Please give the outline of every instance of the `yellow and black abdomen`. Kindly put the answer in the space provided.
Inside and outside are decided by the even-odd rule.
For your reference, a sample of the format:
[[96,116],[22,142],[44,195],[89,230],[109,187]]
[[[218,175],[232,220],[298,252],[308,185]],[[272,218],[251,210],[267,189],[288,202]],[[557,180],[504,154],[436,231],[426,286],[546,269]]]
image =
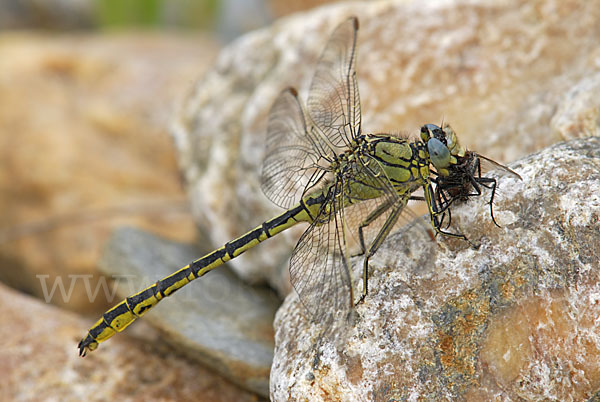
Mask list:
[[298,204],[234,240],[230,241],[220,248],[196,260],[172,274],[158,281],[151,286],[125,299],[109,310],[90,328],[86,337],[79,342],[80,355],[84,356],[88,350],[92,351],[97,348],[99,343],[108,339],[118,332],[122,331],[134,321],[160,302],[164,298],[170,296],[179,289],[213,269],[236,257],[270,237],[300,222],[311,222],[315,214],[314,211],[318,211],[324,196],[320,193],[314,196],[306,197]]

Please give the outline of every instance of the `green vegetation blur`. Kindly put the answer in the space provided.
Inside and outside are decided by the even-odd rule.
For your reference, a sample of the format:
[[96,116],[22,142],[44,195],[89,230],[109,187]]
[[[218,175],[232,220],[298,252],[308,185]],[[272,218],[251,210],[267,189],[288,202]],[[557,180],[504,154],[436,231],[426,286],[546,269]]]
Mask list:
[[174,27],[186,29],[210,29],[214,27],[219,8],[220,0],[95,0],[95,19],[100,28],[147,27]]

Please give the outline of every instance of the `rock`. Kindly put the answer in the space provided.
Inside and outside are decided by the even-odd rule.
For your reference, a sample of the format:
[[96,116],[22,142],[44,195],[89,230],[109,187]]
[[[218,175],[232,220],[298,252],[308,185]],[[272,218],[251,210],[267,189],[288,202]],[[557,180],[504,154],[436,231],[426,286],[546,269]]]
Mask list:
[[565,140],[573,139],[577,137],[600,136],[600,98],[598,95],[600,92],[600,73],[595,73],[582,79],[566,93],[551,121],[551,125],[560,135]]
[[[352,14],[360,17],[357,71],[361,95],[364,132],[406,131],[415,133],[423,123],[450,122],[466,146],[504,164],[561,140],[565,127],[561,119],[555,117],[575,103],[587,125],[594,124],[593,113],[600,103],[594,85],[586,85],[586,78],[597,73],[600,54],[600,2],[575,0],[556,2],[545,0],[510,0],[500,3],[446,2],[382,2],[338,3],[279,20],[272,26],[246,35],[222,50],[216,64],[190,92],[175,120],[173,129],[194,215],[214,246],[218,246],[280,212],[260,191],[259,181],[268,111],[277,94],[288,85],[298,87],[301,99],[305,99],[317,59],[334,27]],[[245,278],[255,281],[266,280],[283,294],[290,290],[287,278],[288,256],[303,228],[287,232],[232,261],[233,268]],[[577,86],[586,93],[575,96],[571,91]],[[552,121],[555,125],[552,131],[547,130]]]
[[[104,279],[95,273],[103,244],[114,227],[122,225],[135,225],[183,241],[192,241],[198,233],[189,213],[167,127],[174,101],[189,82],[201,72],[215,52],[215,46],[208,39],[161,34],[126,34],[96,35],[3,32],[0,36],[0,183],[2,188],[0,226],[0,280],[15,288],[73,310],[99,313],[110,305],[101,296],[91,302],[79,280],[73,287],[72,275],[89,276],[93,289]],[[65,293],[50,290],[59,283],[64,287]]]
[[[276,346],[271,378],[271,399],[277,400],[442,400],[458,398],[468,400],[585,400],[600,391],[600,334],[597,327],[600,310],[600,136],[557,144],[511,164],[524,180],[501,177],[495,204],[495,216],[502,228],[495,227],[490,218],[487,197],[478,197],[465,204],[452,206],[453,227],[481,245],[476,250],[463,240],[438,237],[434,243],[418,224],[389,237],[371,261],[370,294],[356,309],[358,317],[354,326],[341,322],[333,329],[309,322],[296,294],[290,294],[275,318]],[[362,257],[352,259],[355,277],[361,273]]]
[[[226,267],[219,268],[182,289],[169,299],[161,303],[141,319],[160,329],[167,341],[176,347],[189,358],[197,360],[236,383],[263,396],[268,396],[268,383],[274,348],[272,323],[279,301],[272,293],[263,288],[254,288],[243,283]],[[167,241],[138,230],[124,228],[116,231],[109,241],[101,263],[102,273],[117,279],[117,293],[124,298],[150,285],[203,255],[197,248]],[[103,354],[105,350],[111,347],[112,340],[101,345],[97,353]]]
[[0,349],[0,400],[56,400],[67,401],[90,400],[134,400],[157,401],[171,400],[236,401],[256,401],[256,395],[244,391],[207,369],[196,364],[164,345],[158,348],[159,353],[149,353],[145,344],[156,342],[156,334],[146,326],[144,334],[133,331],[139,337],[121,337],[112,341],[111,347],[83,359],[77,356],[76,342],[88,321],[54,306],[24,295],[0,284],[0,335],[2,342]]

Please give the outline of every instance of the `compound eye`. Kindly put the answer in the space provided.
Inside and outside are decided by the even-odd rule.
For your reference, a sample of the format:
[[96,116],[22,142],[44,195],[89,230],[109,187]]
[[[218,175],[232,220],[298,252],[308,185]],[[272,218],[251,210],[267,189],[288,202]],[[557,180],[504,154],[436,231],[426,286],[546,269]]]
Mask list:
[[421,127],[421,131],[420,136],[423,141],[426,142],[431,138],[435,136],[436,130],[440,130],[441,129],[437,126],[433,124],[426,124]]
[[427,146],[431,162],[438,169],[442,169],[448,167],[451,159],[451,155],[449,149],[439,140],[435,138],[430,138],[427,143]]
[[455,145],[455,135],[452,135],[453,133],[448,134],[446,131],[447,148],[448,147],[449,149],[453,149]]
[[432,124],[426,124],[421,128],[421,132],[428,132],[430,135],[440,129],[440,127],[436,125]]

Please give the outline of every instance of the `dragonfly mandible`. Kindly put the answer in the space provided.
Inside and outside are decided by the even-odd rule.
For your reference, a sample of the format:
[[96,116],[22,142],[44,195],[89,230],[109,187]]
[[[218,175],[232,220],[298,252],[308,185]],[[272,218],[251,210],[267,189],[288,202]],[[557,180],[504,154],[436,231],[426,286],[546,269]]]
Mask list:
[[445,173],[432,180],[435,184],[434,201],[437,206],[437,213],[441,212],[439,219],[435,224],[441,227],[447,214],[448,218],[447,228],[451,223],[451,211],[449,207],[456,202],[466,202],[469,198],[481,196],[483,187],[491,191],[488,202],[490,209],[490,216],[494,224],[499,227],[493,212],[493,203],[497,187],[497,178],[482,176],[482,172],[496,171],[502,176],[509,176],[521,180],[523,179],[519,174],[506,166],[478,153],[467,149],[461,146],[454,131],[450,125],[446,124],[441,128],[432,124],[425,124],[421,130],[421,135],[424,141],[435,136],[445,144],[458,161],[448,166]]

